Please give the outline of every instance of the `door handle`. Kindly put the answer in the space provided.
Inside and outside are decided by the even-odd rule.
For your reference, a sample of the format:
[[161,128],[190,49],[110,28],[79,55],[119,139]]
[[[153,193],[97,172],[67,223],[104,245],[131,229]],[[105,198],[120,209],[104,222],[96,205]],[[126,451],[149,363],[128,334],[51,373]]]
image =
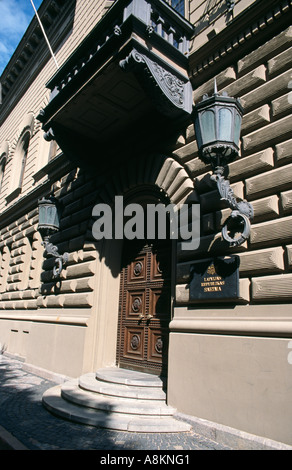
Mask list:
[[139,319],[142,319],[140,320],[145,319],[149,320],[154,317],[152,316],[154,315],[148,314],[146,315],[142,313],[139,314]]

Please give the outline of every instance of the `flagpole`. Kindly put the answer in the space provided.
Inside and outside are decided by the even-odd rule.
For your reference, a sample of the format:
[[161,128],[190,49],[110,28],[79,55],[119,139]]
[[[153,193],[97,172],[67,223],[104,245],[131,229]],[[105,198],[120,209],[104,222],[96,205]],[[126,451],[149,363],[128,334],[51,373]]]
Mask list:
[[53,59],[56,65],[57,70],[59,67],[56,59],[52,49],[49,42],[42,24],[36,9],[34,4],[33,1],[34,0],[30,0],[33,8],[35,12],[36,16],[42,31],[48,46]]

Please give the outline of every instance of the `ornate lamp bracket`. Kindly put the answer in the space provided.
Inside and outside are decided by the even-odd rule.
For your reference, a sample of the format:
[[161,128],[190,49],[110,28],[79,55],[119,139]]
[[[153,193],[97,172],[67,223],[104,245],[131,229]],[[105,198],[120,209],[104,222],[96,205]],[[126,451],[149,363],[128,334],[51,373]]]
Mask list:
[[49,242],[49,236],[45,236],[43,241],[42,244],[44,247],[46,255],[51,256],[55,258],[55,264],[53,268],[53,277],[55,278],[59,277],[62,271],[64,266],[68,261],[68,253],[66,252],[62,255],[58,253],[58,249],[53,243]]
[[[250,237],[250,220],[253,218],[254,212],[252,205],[248,202],[235,197],[234,193],[227,178],[226,180],[223,175],[224,171],[224,167],[217,167],[211,177],[212,180],[216,182],[218,190],[222,200],[225,200],[232,210],[231,214],[225,222],[222,228],[222,237],[232,246],[238,246],[245,242]],[[237,229],[241,231],[239,236],[233,238],[228,232],[229,230],[234,231]]]
[[213,171],[212,180],[216,182],[218,190],[222,200],[226,201],[232,211],[230,216],[225,222],[222,229],[222,237],[232,246],[236,246],[240,245],[249,238],[250,232],[250,221],[254,214],[252,205],[246,201],[235,197],[229,181],[224,175],[229,163],[235,160],[239,153],[240,132],[242,117],[244,111],[239,99],[230,97],[223,91],[221,95],[218,92],[215,78],[214,85],[214,92],[212,96],[204,95],[202,101],[195,106],[194,111],[194,120],[196,136],[199,152],[199,156],[204,163],[211,164]]
[[59,231],[60,220],[59,219],[59,214],[60,206],[57,200],[52,196],[44,197],[38,201],[39,213],[39,222],[38,229],[43,239],[42,245],[44,246],[45,252],[46,255],[51,256],[55,258],[55,264],[53,268],[53,277],[56,278],[60,275],[64,265],[68,260],[68,253],[65,253],[62,255],[58,253],[58,248],[50,242],[50,236]]

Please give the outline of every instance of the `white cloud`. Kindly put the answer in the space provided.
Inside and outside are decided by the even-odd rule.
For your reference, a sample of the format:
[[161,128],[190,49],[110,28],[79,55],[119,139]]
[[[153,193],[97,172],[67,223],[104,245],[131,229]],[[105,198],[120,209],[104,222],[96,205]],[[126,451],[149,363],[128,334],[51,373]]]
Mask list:
[[[1,37],[7,34],[10,36],[17,36],[18,38],[20,32],[24,32],[29,22],[30,15],[27,12],[27,1],[7,0],[0,0],[1,26]],[[9,37],[6,38],[9,40]]]

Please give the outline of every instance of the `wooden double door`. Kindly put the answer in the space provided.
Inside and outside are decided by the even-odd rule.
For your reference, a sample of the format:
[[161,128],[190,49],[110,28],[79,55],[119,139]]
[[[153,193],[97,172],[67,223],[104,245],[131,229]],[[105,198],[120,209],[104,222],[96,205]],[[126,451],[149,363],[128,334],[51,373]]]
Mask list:
[[139,244],[132,241],[125,242],[122,271],[121,275],[119,312],[118,349],[117,363],[120,367],[161,375],[166,375],[167,367],[168,343],[168,326],[170,321],[171,301],[171,245],[169,241],[164,240],[157,242],[144,242]]

